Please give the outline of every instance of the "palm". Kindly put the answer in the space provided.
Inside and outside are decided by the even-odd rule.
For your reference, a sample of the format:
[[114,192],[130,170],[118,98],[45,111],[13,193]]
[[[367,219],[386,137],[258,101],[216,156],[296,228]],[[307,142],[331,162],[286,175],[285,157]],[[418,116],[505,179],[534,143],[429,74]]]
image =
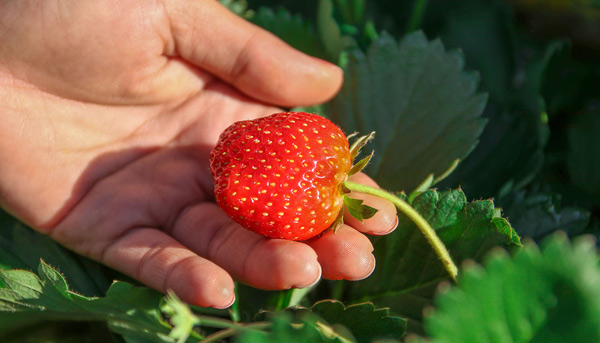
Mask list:
[[[67,192],[68,198],[57,202],[68,204],[57,211],[48,229],[56,239],[76,251],[109,264],[119,264],[119,251],[124,240],[133,240],[156,249],[180,249],[179,243],[224,267],[229,267],[227,258],[218,254],[215,248],[228,244],[230,234],[236,235],[238,240],[243,236],[246,243],[263,241],[260,237],[242,230],[230,221],[212,201],[212,178],[209,167],[209,153],[219,134],[226,126],[235,121],[272,113],[275,108],[251,102],[221,82],[215,82],[208,88],[178,103],[175,110],[157,113],[149,109],[145,123],[146,127],[135,126],[133,130],[113,138],[113,142],[108,149],[104,144],[90,154],[83,173],[77,167],[73,171],[78,178]],[[240,268],[233,266],[229,271],[239,280],[261,284],[260,278],[254,281],[243,273]],[[137,267],[130,272],[142,280],[145,274]],[[262,283],[264,288],[275,288],[267,283]],[[175,240],[167,239],[164,233],[172,236]],[[164,103],[161,108],[174,106]],[[236,244],[235,250],[245,249]]]
[[[351,222],[334,236],[328,234],[306,243],[266,239],[236,225],[212,201],[212,182],[207,158],[221,131],[235,121],[273,113],[277,108],[266,103],[284,106],[307,104],[327,100],[340,85],[338,71],[290,48],[272,36],[229,13],[216,2],[179,1],[175,2],[40,2],[32,1],[0,2],[0,27],[10,27],[10,34],[0,31],[5,49],[0,49],[0,97],[3,135],[0,141],[0,203],[27,223],[74,250],[128,274],[161,291],[172,289],[188,302],[206,306],[227,306],[233,298],[232,277],[260,288],[275,289],[306,286],[323,277],[353,279],[366,277],[374,266],[371,243],[359,231],[378,234],[386,233],[394,226],[395,210],[388,202],[364,198],[382,211],[365,223]],[[209,23],[207,31],[198,24]],[[361,175],[362,182],[373,182]]]

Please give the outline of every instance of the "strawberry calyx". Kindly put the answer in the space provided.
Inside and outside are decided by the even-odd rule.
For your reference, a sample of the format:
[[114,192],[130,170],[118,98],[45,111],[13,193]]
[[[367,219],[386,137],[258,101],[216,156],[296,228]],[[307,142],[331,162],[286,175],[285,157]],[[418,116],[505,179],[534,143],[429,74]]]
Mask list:
[[[350,191],[345,185],[349,176],[351,176],[363,170],[368,164],[373,156],[374,152],[373,150],[370,154],[353,164],[344,181],[339,185],[339,192],[342,196],[344,204],[337,217],[331,227],[335,233],[343,223],[344,207],[355,218],[361,221],[373,217],[378,211],[378,210],[370,206],[363,204],[363,200],[351,198],[346,195]],[[359,155],[363,147],[374,138],[376,132],[372,132],[369,134],[356,138],[350,147],[351,159],[354,161]],[[346,136],[350,139],[357,135],[357,133]]]

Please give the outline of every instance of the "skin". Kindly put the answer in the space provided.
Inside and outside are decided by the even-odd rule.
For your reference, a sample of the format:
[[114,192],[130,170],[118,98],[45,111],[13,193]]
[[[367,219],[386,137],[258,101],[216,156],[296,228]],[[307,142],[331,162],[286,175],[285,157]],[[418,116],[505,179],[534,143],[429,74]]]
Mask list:
[[[375,265],[372,246],[364,233],[379,235],[391,232],[397,223],[396,212],[391,203],[360,194],[367,204],[381,209],[373,218],[362,223],[351,219],[335,234],[331,232],[306,242],[265,239],[232,222],[214,203],[212,178],[208,166],[208,156],[221,131],[235,121],[255,118],[277,112],[286,107],[323,102],[335,95],[343,81],[340,68],[296,51],[272,35],[239,18],[214,1],[148,1],[0,0],[0,191],[0,205],[16,217],[70,249],[120,271],[159,291],[173,290],[182,300],[195,305],[223,308],[233,304],[234,279],[264,290],[311,286],[321,278],[357,280],[369,276]],[[376,185],[365,174],[358,174],[353,181]]]

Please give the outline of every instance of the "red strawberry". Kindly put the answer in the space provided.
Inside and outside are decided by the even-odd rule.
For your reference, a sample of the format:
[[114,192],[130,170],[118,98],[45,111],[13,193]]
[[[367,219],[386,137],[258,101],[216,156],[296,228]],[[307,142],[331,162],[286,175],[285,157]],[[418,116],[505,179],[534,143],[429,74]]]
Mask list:
[[258,119],[234,123],[222,133],[217,144],[211,153],[211,169],[215,182],[215,193],[217,204],[234,220],[246,228],[267,237],[294,240],[305,240],[320,234],[334,223],[344,203],[341,185],[346,179],[352,164],[348,141],[343,133],[335,124],[318,115],[300,112],[285,112]]

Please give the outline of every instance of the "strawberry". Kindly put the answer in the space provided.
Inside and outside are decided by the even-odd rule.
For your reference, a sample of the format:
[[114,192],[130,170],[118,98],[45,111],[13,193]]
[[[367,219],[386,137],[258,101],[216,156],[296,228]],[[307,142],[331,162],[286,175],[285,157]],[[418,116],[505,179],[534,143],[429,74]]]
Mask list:
[[234,220],[250,230],[267,237],[294,240],[304,240],[314,237],[330,227],[338,220],[344,203],[342,183],[346,180],[352,166],[352,158],[347,138],[335,124],[318,115],[301,112],[284,112],[257,119],[234,123],[222,133],[217,144],[210,154],[210,165],[215,183],[215,195],[217,204]]

